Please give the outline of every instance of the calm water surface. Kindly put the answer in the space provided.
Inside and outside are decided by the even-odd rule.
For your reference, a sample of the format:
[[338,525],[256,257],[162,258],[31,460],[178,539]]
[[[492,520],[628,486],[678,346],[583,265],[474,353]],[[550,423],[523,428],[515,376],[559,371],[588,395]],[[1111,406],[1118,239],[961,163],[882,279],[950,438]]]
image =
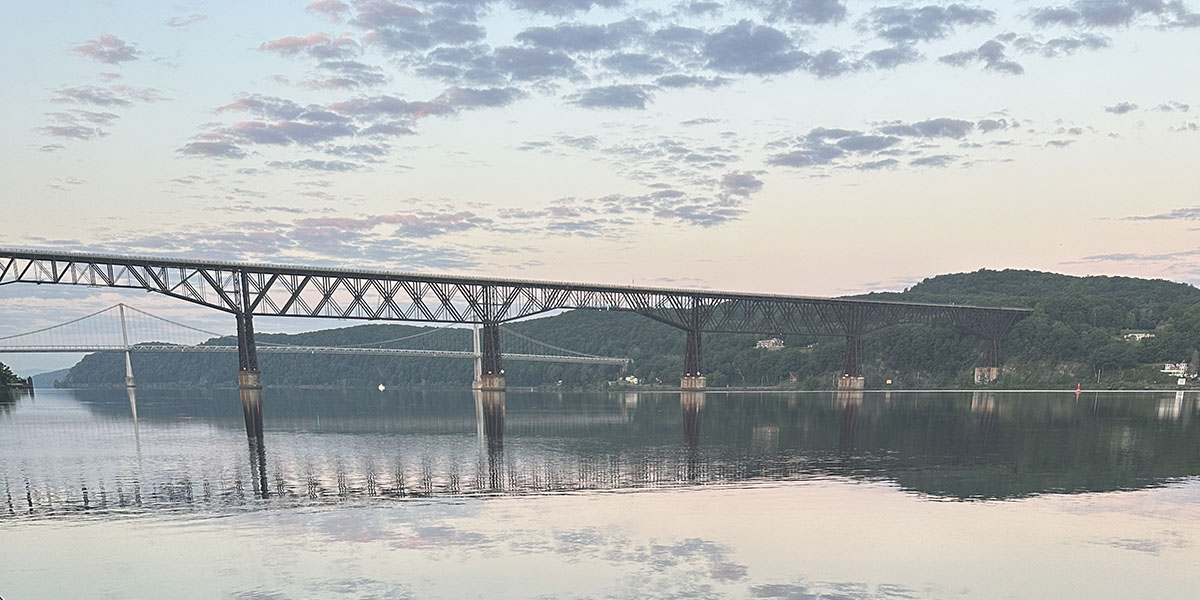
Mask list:
[[863,598],[1200,598],[1200,396],[1174,394],[916,393],[701,394],[569,394],[265,390],[262,439],[248,436],[237,391],[138,391],[136,421],[126,391],[43,390],[0,403],[0,595],[7,600],[34,598]]

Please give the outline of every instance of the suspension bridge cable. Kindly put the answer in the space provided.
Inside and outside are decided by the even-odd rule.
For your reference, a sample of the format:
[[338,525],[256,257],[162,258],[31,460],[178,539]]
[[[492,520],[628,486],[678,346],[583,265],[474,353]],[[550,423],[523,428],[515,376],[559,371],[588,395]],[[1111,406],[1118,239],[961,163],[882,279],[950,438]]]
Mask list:
[[525,336],[506,327],[501,326],[500,329],[505,332],[530,342],[549,348],[563,352],[583,357],[594,358],[604,358],[600,356],[575,351],[559,347]]
[[118,305],[114,305],[102,310],[62,323],[27,332],[9,335],[0,337],[0,340],[4,340],[44,332],[82,321],[113,309]]
[[230,335],[210,331],[187,325],[149,313],[128,305],[123,305],[127,308],[133,311],[160,321],[173,325],[208,335],[219,337],[227,337]]

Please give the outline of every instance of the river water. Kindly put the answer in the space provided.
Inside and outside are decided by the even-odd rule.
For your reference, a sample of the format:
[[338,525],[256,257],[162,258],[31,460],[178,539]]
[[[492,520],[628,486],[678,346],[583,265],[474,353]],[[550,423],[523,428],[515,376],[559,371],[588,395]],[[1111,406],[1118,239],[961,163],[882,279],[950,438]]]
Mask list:
[[0,402],[0,596],[7,600],[46,598],[228,598],[232,599],[369,598],[1197,598],[1200,590],[1200,395],[1168,393],[1013,393],[585,394],[270,390],[263,391],[263,438],[248,436],[236,390],[138,391],[135,417],[126,391],[42,390]]

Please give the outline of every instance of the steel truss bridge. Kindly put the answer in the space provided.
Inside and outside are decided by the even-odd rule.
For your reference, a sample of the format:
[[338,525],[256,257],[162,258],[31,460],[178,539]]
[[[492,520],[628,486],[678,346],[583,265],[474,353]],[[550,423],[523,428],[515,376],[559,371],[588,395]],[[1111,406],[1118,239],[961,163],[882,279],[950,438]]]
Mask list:
[[237,326],[240,371],[257,382],[258,365],[253,323],[254,316],[282,316],[440,323],[476,324],[482,326],[480,348],[483,389],[503,389],[500,324],[563,309],[628,310],[686,331],[684,387],[703,388],[702,332],[719,332],[838,336],[846,339],[842,371],[845,376],[860,377],[862,336],[891,326],[912,323],[952,325],[983,340],[982,367],[998,367],[1000,342],[1030,310],[1022,309],[808,297],[766,294],[608,285],[325,268],[0,248],[0,285],[23,283],[142,289],[235,315]]
[[[237,353],[239,348],[226,342],[230,336],[188,325],[120,303],[88,315],[32,331],[0,336],[0,353],[91,353],[98,352],[151,353]],[[471,344],[463,328],[445,326],[440,328],[425,328],[398,338],[366,341],[356,346],[345,346],[260,342],[258,352],[271,354],[340,355],[414,357],[472,359],[479,363],[481,356],[477,341],[474,350],[464,349]],[[626,366],[631,362],[628,358],[598,356],[558,347],[501,327],[508,351],[503,354],[503,360]],[[133,382],[132,363],[127,361],[127,385]],[[163,340],[190,340],[185,342]]]

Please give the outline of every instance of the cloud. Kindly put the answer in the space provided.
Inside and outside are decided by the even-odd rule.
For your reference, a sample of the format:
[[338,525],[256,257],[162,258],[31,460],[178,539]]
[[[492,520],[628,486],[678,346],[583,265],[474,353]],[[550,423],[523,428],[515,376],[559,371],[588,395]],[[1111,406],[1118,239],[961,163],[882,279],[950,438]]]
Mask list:
[[898,45],[898,46],[871,51],[864,55],[863,60],[876,68],[883,69],[894,69],[899,66],[911,63],[916,62],[920,59],[920,55],[911,45]]
[[[315,105],[302,106],[288,99],[258,94],[242,95],[233,102],[217,109],[216,113],[243,112],[260,118],[212,125],[179,150],[186,155],[225,158],[241,158],[248,155],[243,145],[287,146],[298,145],[323,150],[339,146],[327,146],[329,142],[362,137],[408,135],[415,133],[413,126],[416,120],[433,116],[451,116],[463,110],[506,105],[524,96],[524,92],[514,88],[463,88],[453,87],[431,100],[410,100],[388,95],[354,97],[325,106]],[[293,162],[279,163],[288,167],[330,170],[348,170],[338,161],[317,161],[307,165]]]
[[286,56],[293,56],[301,53],[305,53],[318,59],[343,60],[358,56],[362,50],[358,42],[347,36],[343,36],[336,38],[324,33],[314,33],[306,36],[289,36],[262,43],[259,48],[260,51],[273,52]]
[[116,114],[109,112],[101,112],[82,110],[68,110],[63,112],[48,113],[51,123],[34,129],[39,133],[53,137],[80,140],[88,140],[107,135],[107,131],[103,127],[110,126],[120,117]]
[[654,81],[657,85],[664,88],[681,88],[698,87],[711,89],[727,85],[733,80],[722,77],[711,77],[677,74],[660,77]]
[[576,96],[572,101],[576,105],[589,108],[615,108],[644,109],[651,96],[651,87],[640,85],[612,85],[587,89]]
[[574,23],[561,23],[548,27],[537,27],[526,29],[515,36],[515,40],[530,46],[550,50],[577,53],[588,53],[618,48],[635,34],[641,33],[645,26],[639,21],[631,20],[622,23],[603,25],[597,25]]
[[513,0],[513,5],[520,10],[560,17],[566,16],[581,12],[587,12],[594,7],[613,8],[623,5],[623,0]]
[[463,108],[496,107],[506,106],[526,96],[525,92],[513,87],[497,88],[467,88],[453,87],[446,90],[434,100],[454,107]]
[[242,158],[246,156],[246,152],[233,142],[229,140],[209,141],[200,140],[187,143],[178,150],[181,154],[192,156],[198,156],[218,158]]
[[1104,107],[1105,112],[1121,115],[1131,112],[1137,109],[1139,105],[1129,102],[1120,102],[1114,105]]
[[306,5],[306,11],[310,13],[334,22],[341,22],[350,9],[350,6],[338,0],[316,0]]
[[842,22],[846,16],[846,6],[839,0],[755,0],[752,4],[765,10],[770,20],[783,20],[791,22],[815,25]]
[[1152,20],[1161,27],[1176,28],[1188,28],[1200,26],[1200,15],[1192,11],[1180,0],[1077,0],[1069,5],[1034,9],[1030,14],[1030,18],[1036,26],[1079,26],[1099,28],[1127,27],[1142,19]]
[[153,88],[146,88],[123,85],[99,86],[86,85],[82,86],[57,88],[50,102],[84,104],[107,107],[122,107],[129,106],[137,102],[156,102],[164,99],[160,92]]
[[985,147],[968,139],[969,135],[1009,129],[1018,126],[1016,122],[1001,118],[991,118],[975,121],[946,117],[941,117],[914,122],[877,122],[868,130],[818,127],[801,134],[767,143],[766,148],[771,152],[766,159],[767,164],[806,170],[822,176],[829,174],[831,169],[877,170],[895,168],[905,165],[912,167],[946,167],[960,161],[961,157],[949,153],[948,150]]
[[759,179],[752,173],[739,171],[734,171],[724,175],[721,180],[720,185],[721,189],[725,192],[732,195],[746,197],[761,190],[763,186],[763,181]]
[[846,153],[842,150],[833,146],[823,145],[796,150],[771,156],[767,160],[768,164],[779,166],[800,167],[822,166],[832,164]]
[[937,118],[908,124],[897,124],[881,127],[879,130],[890,135],[917,136],[932,138],[945,137],[960,139],[964,137],[973,130],[975,125],[972,121],[949,118]]
[[176,28],[184,27],[206,19],[207,19],[207,15],[197,13],[184,16],[177,16],[169,18],[165,23],[168,27]]
[[836,142],[836,146],[841,149],[852,152],[875,152],[889,148],[897,144],[902,140],[898,137],[892,136],[870,135],[854,135],[841,138]]
[[616,53],[605,58],[601,61],[602,65],[625,77],[635,77],[647,75],[659,75],[668,70],[672,65],[662,58],[640,53]]
[[932,155],[930,156],[921,157],[910,161],[910,164],[914,166],[927,166],[944,167],[950,165],[955,159],[955,157],[950,155]]
[[495,50],[493,58],[495,67],[499,73],[515,81],[533,81],[547,79],[572,78],[579,75],[575,61],[565,53],[538,48],[502,47]]
[[805,66],[810,59],[809,55],[796,49],[791,39],[785,33],[773,28],[755,24],[747,20],[743,20],[738,23],[724,28],[711,35],[704,46],[704,55],[708,62],[707,67],[722,72],[762,75],[787,73]]
[[996,39],[992,39],[982,44],[979,48],[946,55],[939,58],[940,62],[960,67],[976,62],[982,62],[986,69],[1008,74],[1019,75],[1024,74],[1024,68],[1018,63],[1011,60],[1007,57],[1005,44]]
[[1189,104],[1176,101],[1169,101],[1160,105],[1155,109],[1162,112],[1189,112],[1191,108]]
[[1187,221],[1200,220],[1200,206],[1175,209],[1164,213],[1145,215],[1124,217],[1123,220],[1132,221],[1157,221],[1176,220]]
[[1074,36],[1063,36],[1044,41],[1032,36],[1014,37],[1013,44],[1024,53],[1031,54],[1039,54],[1045,57],[1052,58],[1071,55],[1080,50],[1099,50],[1111,46],[1111,39],[1106,36],[1090,33],[1084,33]]
[[916,7],[892,6],[872,8],[864,20],[866,26],[879,37],[898,44],[944,39],[960,26],[969,26],[995,23],[995,12],[990,10],[961,4],[950,4],[945,6],[931,5]]
[[377,67],[356,61],[346,60],[336,60],[320,62],[317,67],[322,73],[305,80],[302,85],[314,89],[352,89],[382,85],[388,82],[389,78],[382,70]]
[[114,64],[136,60],[142,52],[138,50],[132,45],[111,34],[102,34],[98,39],[90,40],[72,49],[74,52],[101,63]]
[[335,172],[341,172],[356,171],[362,169],[362,166],[352,162],[333,160],[329,161],[310,159],[290,161],[270,161],[265,164],[269,167],[274,168],[297,170],[305,170]]

